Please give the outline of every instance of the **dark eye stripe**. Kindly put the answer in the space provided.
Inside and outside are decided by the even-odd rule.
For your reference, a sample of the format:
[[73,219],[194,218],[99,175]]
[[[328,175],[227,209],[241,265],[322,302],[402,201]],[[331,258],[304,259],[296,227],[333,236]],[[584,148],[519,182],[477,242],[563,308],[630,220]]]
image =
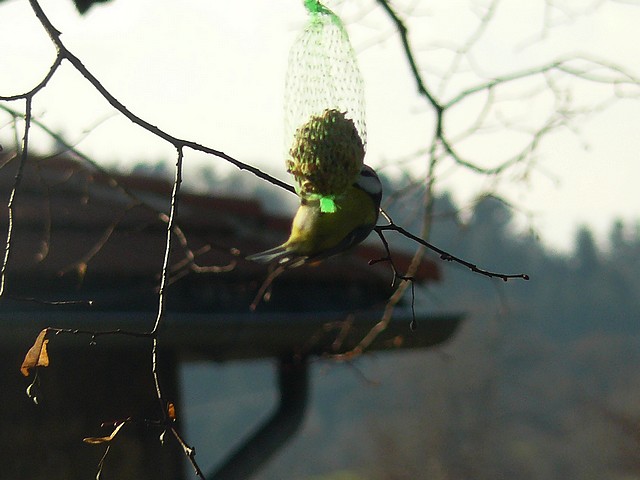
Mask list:
[[369,168],[365,168],[361,171],[359,180],[354,185],[364,191],[370,195],[377,196],[381,195],[382,187],[376,172]]
[[377,181],[379,182],[379,178],[377,174],[372,168],[365,165],[362,169],[359,175],[360,175],[361,178],[373,178]]

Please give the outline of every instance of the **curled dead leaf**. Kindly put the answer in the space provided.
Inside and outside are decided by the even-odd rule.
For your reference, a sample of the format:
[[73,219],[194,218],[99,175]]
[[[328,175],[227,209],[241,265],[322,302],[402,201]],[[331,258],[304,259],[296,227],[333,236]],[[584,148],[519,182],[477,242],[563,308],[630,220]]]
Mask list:
[[39,334],[34,343],[27,353],[20,369],[21,373],[25,376],[30,376],[30,370],[37,367],[47,367],[49,364],[49,359],[47,351],[47,344],[49,341],[46,337],[49,329],[43,329]]
[[120,430],[125,424],[125,422],[119,422],[116,426],[112,432],[109,436],[101,437],[88,437],[83,439],[83,442],[90,444],[99,444],[111,442],[113,440]]

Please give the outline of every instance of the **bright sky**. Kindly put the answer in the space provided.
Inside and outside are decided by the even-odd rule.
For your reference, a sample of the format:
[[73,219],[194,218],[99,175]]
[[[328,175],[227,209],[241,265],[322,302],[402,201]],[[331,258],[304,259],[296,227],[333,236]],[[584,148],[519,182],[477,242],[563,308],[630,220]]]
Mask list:
[[[302,0],[232,2],[225,0],[117,0],[93,7],[84,17],[77,14],[70,0],[40,0],[67,47],[78,56],[107,89],[136,114],[173,135],[205,144],[287,180],[283,159],[282,117],[284,81],[289,47],[306,20]],[[532,224],[544,242],[562,250],[570,248],[576,224],[587,223],[603,238],[615,216],[634,223],[640,216],[636,181],[640,178],[640,105],[637,98],[620,101],[607,110],[577,122],[577,131],[559,130],[542,142],[535,170],[526,182],[514,183],[506,176],[496,189],[525,212],[533,213]],[[587,53],[628,68],[638,77],[637,46],[639,42],[640,4],[607,1],[595,12],[566,23],[564,13],[588,2],[558,0],[551,16],[561,23],[537,44],[530,43],[543,29],[543,0],[514,0],[500,4],[496,17],[475,51],[474,60],[487,72],[499,74],[544,63],[563,54]],[[347,24],[364,78],[367,102],[368,164],[392,172],[396,161],[427,146],[433,118],[416,89],[391,24],[372,0],[342,1],[335,7]],[[67,63],[46,89],[34,97],[34,115],[53,129],[63,133],[82,150],[105,164],[123,166],[174,158],[174,149],[117,115]],[[474,81],[465,62],[450,88],[440,93],[436,73],[446,69],[452,52],[435,46],[461,45],[478,22],[468,5],[485,5],[489,2],[449,0],[440,2],[396,2],[417,5],[409,22],[411,38],[430,89],[447,99],[461,86]],[[25,0],[10,0],[0,4],[0,96],[26,92],[45,75],[54,57],[54,49]],[[465,157],[492,164],[526,137],[501,129],[460,146]],[[538,82],[505,91],[502,115],[523,125],[539,122],[549,97],[521,102],[522,92],[536,90]],[[495,184],[447,165],[439,173],[439,190],[450,189],[463,205]],[[580,105],[594,105],[608,97],[612,90],[575,85],[571,100]],[[482,104],[472,102],[453,111],[447,127],[453,132],[463,131]],[[194,164],[224,165],[221,160],[187,151],[186,181]],[[0,141],[6,144],[13,133],[0,115]],[[417,172],[423,171],[423,161],[406,164]],[[517,215],[521,226],[527,225],[524,215]],[[51,145],[34,132],[41,145]],[[8,106],[22,108],[16,101]]]

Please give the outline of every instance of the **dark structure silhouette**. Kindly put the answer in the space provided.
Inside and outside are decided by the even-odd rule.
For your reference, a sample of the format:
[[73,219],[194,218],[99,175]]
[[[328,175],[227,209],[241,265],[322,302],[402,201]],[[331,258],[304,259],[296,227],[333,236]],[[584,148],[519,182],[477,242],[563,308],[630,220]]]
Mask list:
[[[90,478],[96,470],[105,447],[83,444],[83,437],[107,435],[113,427],[100,424],[132,418],[112,444],[103,472],[110,478],[183,479],[183,453],[172,437],[158,441],[163,429],[152,422],[162,416],[151,375],[151,339],[127,335],[51,334],[49,345],[50,367],[39,369],[30,393],[36,396],[37,405],[24,393],[34,376],[25,379],[19,372],[21,360],[41,329],[51,327],[99,332],[121,329],[130,332],[150,331],[157,315],[159,278],[165,248],[166,222],[163,212],[169,209],[171,185],[166,181],[138,176],[113,176],[85,167],[69,158],[30,158],[15,196],[12,240],[6,273],[6,292],[0,303],[0,377],[3,387],[7,422],[3,428],[3,469],[0,478]],[[244,478],[257,469],[293,434],[304,417],[308,384],[308,357],[349,351],[378,322],[381,308],[392,292],[390,267],[383,262],[369,267],[367,260],[382,257],[385,252],[368,244],[324,264],[287,271],[273,283],[269,301],[262,301],[254,313],[248,307],[267,274],[266,268],[243,260],[244,255],[265,249],[286,237],[290,220],[266,214],[258,202],[231,198],[214,198],[186,193],[181,195],[170,265],[167,308],[158,339],[159,378],[165,398],[175,404],[179,424],[181,408],[177,370],[180,362],[195,360],[226,361],[251,358],[276,358],[281,402],[274,415],[209,478]],[[409,331],[410,314],[402,310],[372,345],[370,349],[426,348],[449,339],[460,321],[458,314],[418,319],[419,330]],[[13,186],[18,159],[3,166],[0,185],[3,198],[8,198]],[[415,275],[418,283],[439,279],[437,266],[426,260]],[[398,268],[407,266],[409,258],[395,255]],[[8,231],[6,205],[2,213],[2,232]]]

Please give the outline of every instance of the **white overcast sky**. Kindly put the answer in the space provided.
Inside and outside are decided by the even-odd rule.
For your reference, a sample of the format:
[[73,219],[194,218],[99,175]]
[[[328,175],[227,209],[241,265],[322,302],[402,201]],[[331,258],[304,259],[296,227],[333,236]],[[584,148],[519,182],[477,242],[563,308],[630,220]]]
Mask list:
[[[283,92],[288,49],[306,20],[302,0],[117,0],[93,7],[84,17],[76,12],[70,0],[40,0],[43,7],[65,42],[112,94],[136,114],[172,134],[208,145],[287,180],[284,170],[282,128]],[[640,177],[640,104],[637,99],[621,101],[606,111],[578,123],[578,134],[563,130],[553,134],[542,144],[537,169],[526,183],[501,182],[497,191],[533,216],[533,225],[545,243],[563,250],[570,247],[577,224],[589,224],[602,239],[615,216],[631,222],[640,218],[637,184]],[[627,67],[639,77],[638,58],[640,3],[605,2],[596,12],[563,23],[565,11],[598,2],[583,0],[558,0],[552,17],[561,23],[541,42],[529,44],[542,30],[543,0],[511,0],[502,2],[495,21],[477,49],[476,60],[487,70],[498,73],[543,63],[561,54],[587,53]],[[362,71],[366,90],[368,142],[367,162],[378,169],[389,165],[422,147],[433,118],[417,92],[391,25],[372,0],[341,1],[336,8],[346,22]],[[173,160],[174,149],[118,116],[67,63],[45,90],[34,97],[34,115],[53,129],[63,133],[82,150],[105,164],[125,166],[144,161]],[[43,77],[54,58],[54,49],[25,0],[10,0],[0,4],[0,96],[27,91]],[[444,0],[400,3],[417,5],[409,25],[420,64],[432,73],[446,67],[449,53],[433,46],[460,44],[478,21],[469,7],[489,2]],[[492,185],[451,167],[442,172],[439,190],[450,189],[462,205]],[[511,138],[492,135],[490,141],[467,145],[464,155],[480,159],[498,155]],[[580,102],[595,103],[604,95],[602,89],[579,89],[575,92]],[[187,164],[224,164],[220,159],[187,152]],[[452,131],[476,110],[477,104],[454,112]],[[515,104],[514,118],[535,117],[536,106]],[[12,133],[3,122],[0,137],[5,144]],[[10,107],[23,108],[16,101]]]

